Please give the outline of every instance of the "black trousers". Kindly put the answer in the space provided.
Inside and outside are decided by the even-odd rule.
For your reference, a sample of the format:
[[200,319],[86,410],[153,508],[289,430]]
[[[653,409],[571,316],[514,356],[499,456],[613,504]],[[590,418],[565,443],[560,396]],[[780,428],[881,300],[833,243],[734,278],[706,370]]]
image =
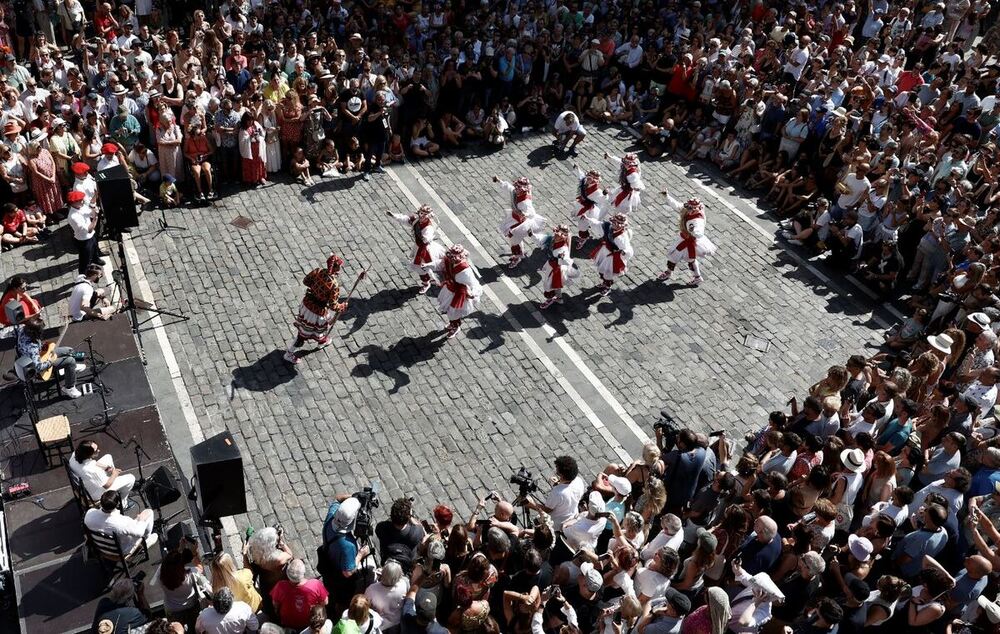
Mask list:
[[97,260],[97,235],[96,232],[93,236],[86,240],[78,240],[74,238],[74,243],[76,244],[78,256],[78,274],[85,274],[88,266]]

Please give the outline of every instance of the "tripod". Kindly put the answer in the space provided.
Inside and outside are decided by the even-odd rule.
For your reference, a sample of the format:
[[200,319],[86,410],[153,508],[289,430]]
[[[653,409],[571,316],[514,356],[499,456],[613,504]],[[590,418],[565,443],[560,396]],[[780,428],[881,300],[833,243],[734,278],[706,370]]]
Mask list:
[[[164,315],[173,317],[184,322],[190,318],[183,314],[160,309],[146,302],[136,299],[132,287],[122,232],[118,230],[115,235],[118,248],[118,256],[120,267],[120,276],[124,284],[126,297],[123,303],[130,316],[132,334],[136,337],[140,350],[144,352],[136,310],[142,310],[155,315]],[[143,363],[146,363],[145,355],[143,354]]]
[[91,418],[89,425],[81,430],[85,433],[96,432],[103,432],[120,444],[124,444],[119,436],[111,428],[117,416],[110,413],[115,409],[108,402],[107,395],[111,390],[105,386],[101,377],[102,368],[98,366],[91,336],[87,336],[84,340],[87,344],[89,358],[91,363],[93,384],[96,392],[100,394],[102,405],[102,413]]
[[163,233],[167,233],[169,236],[169,230],[173,229],[181,231],[186,231],[187,227],[170,224],[165,213],[166,209],[163,205],[159,205],[160,217],[157,221],[160,228],[154,233],[152,237],[156,237]]

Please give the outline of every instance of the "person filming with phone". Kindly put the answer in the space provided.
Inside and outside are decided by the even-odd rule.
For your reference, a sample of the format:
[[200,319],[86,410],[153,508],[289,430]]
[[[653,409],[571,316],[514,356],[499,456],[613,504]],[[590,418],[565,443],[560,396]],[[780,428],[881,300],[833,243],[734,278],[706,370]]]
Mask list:
[[[487,496],[478,502],[466,526],[467,531],[476,546],[481,542],[489,528],[496,527],[513,537],[517,537],[521,531],[516,524],[514,514],[515,508],[513,504],[504,500],[497,491],[491,491]],[[485,519],[479,519],[479,514],[486,509],[489,501],[495,502],[492,515]]]

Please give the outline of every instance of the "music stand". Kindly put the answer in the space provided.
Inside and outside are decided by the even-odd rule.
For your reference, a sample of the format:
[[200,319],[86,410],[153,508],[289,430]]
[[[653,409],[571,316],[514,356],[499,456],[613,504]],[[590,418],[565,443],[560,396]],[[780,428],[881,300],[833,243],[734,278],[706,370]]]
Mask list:
[[92,342],[92,334],[84,339],[88,347],[88,352],[92,370],[92,379],[94,390],[100,394],[102,405],[102,412],[94,416],[90,419],[89,425],[80,430],[84,433],[101,432],[105,433],[120,444],[124,444],[119,436],[111,428],[117,417],[118,413],[112,414],[114,407],[108,403],[107,395],[111,390],[105,386],[101,377],[102,368],[98,366]]

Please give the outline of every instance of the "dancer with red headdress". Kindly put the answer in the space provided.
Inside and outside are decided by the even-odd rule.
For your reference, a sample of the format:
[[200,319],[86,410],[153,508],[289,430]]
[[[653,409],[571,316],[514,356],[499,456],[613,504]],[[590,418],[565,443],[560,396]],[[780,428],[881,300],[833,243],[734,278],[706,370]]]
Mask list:
[[510,208],[499,226],[500,233],[509,241],[511,253],[507,268],[514,269],[523,258],[523,250],[521,245],[524,239],[539,231],[545,226],[547,219],[537,214],[532,201],[532,190],[530,182],[526,177],[519,178],[513,183],[502,180],[494,175],[492,180],[509,193],[511,200]]
[[574,165],[579,181],[578,195],[576,199],[577,207],[575,214],[577,225],[577,247],[582,246],[591,236],[590,232],[592,228],[599,227],[602,210],[608,206],[607,192],[602,186],[600,173],[594,169],[584,173],[578,165]]
[[621,159],[605,152],[605,158],[618,167],[619,185],[609,200],[609,204],[604,207],[601,220],[605,220],[615,213],[628,214],[638,209],[641,201],[640,192],[646,188],[641,179],[641,169],[638,157],[635,153],[626,153]]
[[307,290],[303,298],[294,322],[297,334],[287,348],[283,358],[289,363],[296,364],[301,361],[295,352],[308,340],[314,341],[321,346],[325,346],[329,341],[329,333],[338,316],[346,310],[348,302],[339,302],[340,286],[337,277],[345,261],[334,253],[327,258],[326,268],[317,268],[308,273],[302,281]]
[[609,221],[603,224],[603,234],[600,244],[592,251],[590,256],[593,261],[602,280],[600,295],[605,297],[609,294],[615,279],[627,273],[628,263],[634,254],[631,244],[631,232],[628,219],[624,214],[619,213],[612,216]]
[[554,230],[552,235],[547,237],[543,240],[543,247],[547,253],[547,257],[542,267],[543,289],[546,300],[538,306],[544,310],[557,302],[562,304],[562,296],[564,288],[575,280],[580,274],[579,270],[575,267],[570,254],[570,244],[569,227],[565,225],[558,225]]
[[679,240],[668,254],[668,261],[667,268],[657,278],[662,281],[669,280],[678,263],[686,261],[693,274],[692,283],[697,286],[703,282],[698,258],[712,255],[716,251],[716,247],[705,235],[705,228],[706,222],[704,206],[700,199],[692,198],[682,205],[667,193],[663,192],[667,197],[667,206],[680,213],[680,231]]
[[386,214],[397,222],[401,224],[410,226],[415,244],[413,253],[408,264],[408,268],[419,275],[421,282],[418,294],[425,294],[431,286],[432,276],[436,277],[440,273],[445,251],[443,245],[436,241],[437,225],[432,208],[427,205],[423,205],[412,215],[395,214],[387,210]]
[[457,335],[461,326],[461,320],[474,312],[478,309],[478,301],[482,293],[482,288],[476,268],[469,262],[467,250],[461,244],[455,244],[448,249],[444,259],[442,287],[438,296],[439,309],[448,321],[446,332],[449,339]]

